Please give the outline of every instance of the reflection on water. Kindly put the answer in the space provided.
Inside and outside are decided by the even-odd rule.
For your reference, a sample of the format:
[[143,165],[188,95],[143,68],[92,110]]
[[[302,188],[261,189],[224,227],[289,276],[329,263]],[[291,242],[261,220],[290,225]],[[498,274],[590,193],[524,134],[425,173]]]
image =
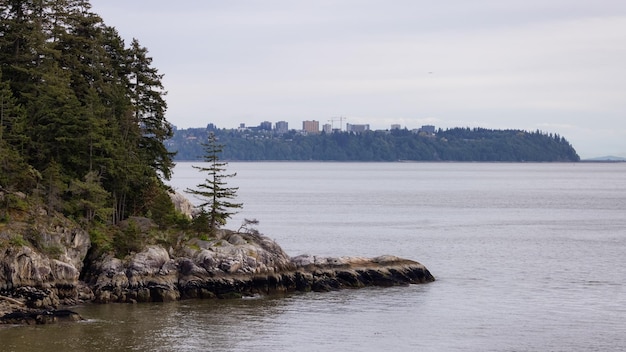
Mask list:
[[[388,288],[371,288],[325,293],[311,293],[237,300],[190,300],[178,302],[128,305],[120,304],[78,306],[73,309],[88,319],[83,322],[40,326],[2,327],[0,331],[2,338],[2,351],[193,351],[247,351],[262,350],[285,351],[316,351],[323,347],[330,348],[340,342],[347,348],[358,349],[365,341],[371,350],[388,348],[395,344],[406,345],[411,339],[403,341],[403,336],[410,337],[406,330],[416,316],[419,301],[424,298],[428,285]],[[407,291],[414,293],[407,297]],[[395,335],[394,341],[388,340]]]
[[73,307],[88,320],[78,323],[20,327],[2,327],[2,351],[132,351],[199,351],[216,350],[225,351],[234,350],[237,343],[249,339],[254,339],[264,327],[261,322],[272,318],[281,312],[289,301],[277,298],[230,300],[193,300],[167,303],[139,304],[133,305],[125,304],[92,305]]

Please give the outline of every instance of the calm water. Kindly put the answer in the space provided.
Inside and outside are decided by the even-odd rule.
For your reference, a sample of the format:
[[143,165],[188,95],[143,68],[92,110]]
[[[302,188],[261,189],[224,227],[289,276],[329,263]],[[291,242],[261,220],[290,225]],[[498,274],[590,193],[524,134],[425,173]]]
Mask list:
[[[75,307],[88,321],[81,323],[44,326],[0,328],[0,350],[5,351],[351,351],[622,351],[626,349],[626,163],[608,164],[352,163],[229,163],[229,170],[239,173],[228,185],[240,187],[237,198],[246,206],[227,227],[238,228],[244,218],[258,218],[260,231],[277,240],[289,254],[344,255],[374,256],[389,253],[425,263],[438,280],[433,284],[394,288],[378,288],[229,301],[187,301],[165,304],[113,305]],[[180,190],[201,183],[204,177],[186,163],[178,164],[172,185]]]

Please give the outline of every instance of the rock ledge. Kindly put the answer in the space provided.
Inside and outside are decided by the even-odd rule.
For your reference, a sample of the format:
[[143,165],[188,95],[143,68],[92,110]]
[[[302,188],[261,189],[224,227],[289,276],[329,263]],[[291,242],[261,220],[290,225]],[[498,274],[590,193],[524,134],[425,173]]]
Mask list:
[[75,251],[82,259],[61,256],[63,260],[51,259],[26,246],[7,248],[0,261],[0,302],[0,323],[39,324],[59,321],[81,319],[77,314],[64,310],[57,310],[59,306],[92,301],[98,303],[121,302],[131,303],[144,302],[162,302],[193,298],[233,298],[256,295],[266,295],[313,291],[321,292],[349,288],[359,288],[369,286],[392,286],[427,283],[436,280],[429,271],[419,262],[387,255],[373,258],[353,257],[320,257],[309,255],[289,257],[277,243],[258,233],[245,233],[223,230],[218,238],[209,240],[191,239],[176,250],[154,245],[121,259],[105,254],[82,270],[82,282],[79,278],[86,252],[84,243],[88,242],[87,234],[82,232],[60,232],[71,235],[60,247],[63,253],[68,253],[80,243],[81,250]]

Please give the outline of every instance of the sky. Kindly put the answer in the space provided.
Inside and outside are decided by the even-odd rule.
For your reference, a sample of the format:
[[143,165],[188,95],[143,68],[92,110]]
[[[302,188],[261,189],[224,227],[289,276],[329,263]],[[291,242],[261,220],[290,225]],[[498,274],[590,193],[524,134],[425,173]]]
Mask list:
[[179,128],[204,127],[210,122],[221,128],[237,128],[241,122],[254,127],[264,121],[288,121],[290,129],[302,129],[302,120],[313,120],[339,127],[340,123],[369,124],[371,129],[389,129],[393,123],[411,129],[431,124],[438,128],[477,127],[496,129],[518,129],[558,134],[568,139],[582,159],[610,155],[626,157],[626,0],[448,0],[434,1],[410,0],[132,0],[91,0],[92,11],[100,15],[107,25],[115,27],[128,45],[134,37],[148,50],[167,90],[167,120]]

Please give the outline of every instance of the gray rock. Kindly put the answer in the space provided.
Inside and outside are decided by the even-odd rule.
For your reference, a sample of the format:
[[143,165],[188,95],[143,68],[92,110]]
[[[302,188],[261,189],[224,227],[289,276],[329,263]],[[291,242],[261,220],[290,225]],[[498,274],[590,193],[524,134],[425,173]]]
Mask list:
[[174,193],[168,193],[174,205],[175,209],[182,213],[190,219],[194,217],[194,216],[198,214],[198,209],[181,193],[176,192]]
[[[66,219],[54,220],[55,225],[16,223],[0,232],[0,241],[11,244],[0,248],[0,286],[4,299],[0,299],[0,313],[12,312],[19,308],[53,310],[60,304],[74,304],[81,301],[110,302],[163,302],[187,298],[229,298],[250,295],[284,293],[298,291],[325,291],[346,288],[355,288],[374,285],[382,286],[403,285],[433,281],[434,277],[420,263],[392,256],[381,256],[374,258],[352,257],[321,257],[305,254],[290,258],[276,242],[256,232],[235,232],[221,229],[215,238],[206,240],[194,239],[172,249],[152,244],[122,259],[106,254],[92,260],[86,274],[89,282],[80,282],[79,278],[90,244],[89,234]],[[131,218],[120,226],[136,226],[138,231],[147,232],[155,228],[154,222],[144,218]],[[33,246],[20,245],[30,242]]]
[[105,263],[99,264],[98,283],[94,291],[98,301],[120,301],[124,302],[165,301],[187,298],[198,298],[217,297],[228,298],[259,294],[283,293],[297,291],[322,291],[369,286],[388,286],[430,282],[435,279],[424,266],[416,262],[392,256],[382,256],[374,258],[352,257],[318,257],[306,254],[291,258],[273,241],[263,235],[225,231],[219,238],[207,240],[191,239],[185,247],[169,252],[158,246],[150,246],[141,252],[132,255],[123,261],[106,258]]
[[47,225],[43,223],[30,224],[14,222],[0,233],[0,238],[27,238],[29,246],[16,244],[0,249],[0,287],[7,289],[16,289],[20,287],[32,287],[40,289],[51,289],[53,293],[62,299],[77,299],[78,294],[79,274],[83,267],[84,259],[91,244],[89,234],[67,219],[55,219],[54,225]]

